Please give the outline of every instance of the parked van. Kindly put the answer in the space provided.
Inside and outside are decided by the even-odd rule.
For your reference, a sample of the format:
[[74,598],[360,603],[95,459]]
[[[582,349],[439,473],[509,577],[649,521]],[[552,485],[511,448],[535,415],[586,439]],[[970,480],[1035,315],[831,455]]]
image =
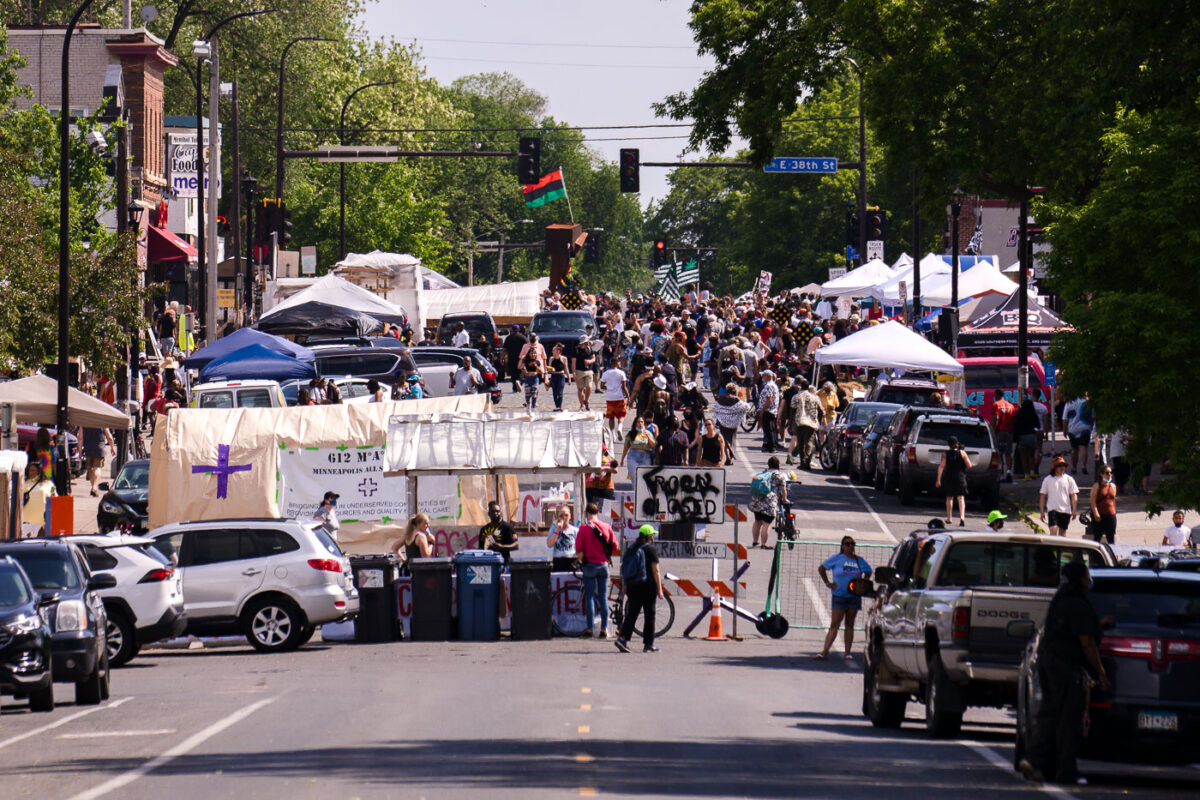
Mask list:
[[[986,419],[990,419],[995,389],[1002,389],[1007,400],[1019,406],[1021,401],[1018,390],[1017,369],[1018,359],[1014,356],[1002,357],[966,357],[957,359],[964,366],[965,400],[964,404],[968,410]],[[1028,360],[1029,368],[1029,388],[1034,391],[1034,397],[1050,406],[1050,390],[1045,385],[1045,371],[1039,356],[1030,353]]]
[[266,407],[281,408],[286,406],[286,401],[278,382],[270,380],[242,380],[238,381],[222,381],[200,384],[192,388],[190,408],[259,408]]

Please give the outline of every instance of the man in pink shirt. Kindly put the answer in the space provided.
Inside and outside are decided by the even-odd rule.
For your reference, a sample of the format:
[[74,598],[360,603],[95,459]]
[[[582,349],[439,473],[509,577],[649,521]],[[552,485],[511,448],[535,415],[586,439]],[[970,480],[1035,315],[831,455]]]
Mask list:
[[595,605],[598,605],[601,620],[599,638],[607,638],[608,618],[607,593],[611,556],[617,545],[615,535],[612,528],[599,520],[599,507],[594,503],[588,503],[585,508],[585,523],[580,526],[576,538],[576,556],[580,559],[584,594],[584,611],[586,623],[585,635],[592,635],[595,616]]

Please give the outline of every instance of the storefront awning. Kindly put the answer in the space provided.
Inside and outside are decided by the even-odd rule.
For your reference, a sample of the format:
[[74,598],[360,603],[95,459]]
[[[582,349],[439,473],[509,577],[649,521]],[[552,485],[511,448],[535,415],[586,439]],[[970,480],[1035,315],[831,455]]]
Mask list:
[[154,262],[197,261],[198,257],[196,248],[172,232],[168,230],[154,226],[147,226],[148,260]]

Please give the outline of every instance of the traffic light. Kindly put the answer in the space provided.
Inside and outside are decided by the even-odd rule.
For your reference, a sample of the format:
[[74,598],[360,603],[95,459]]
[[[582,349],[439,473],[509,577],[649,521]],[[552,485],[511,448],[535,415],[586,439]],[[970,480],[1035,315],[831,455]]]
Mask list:
[[634,148],[620,149],[619,163],[620,193],[636,193],[640,191],[640,150]]
[[537,137],[521,137],[519,143],[519,151],[517,167],[517,174],[519,182],[524,185],[535,184],[540,180],[541,175],[540,162],[541,140]]
[[657,267],[667,263],[668,258],[668,254],[666,241],[662,239],[654,240],[652,254],[652,262],[653,266]]
[[886,239],[887,215],[885,211],[876,209],[868,212],[867,225],[867,236],[868,240],[882,240]]
[[223,215],[217,215],[217,226],[216,230],[218,236],[223,238],[227,236],[229,232],[229,225],[227,217]]
[[594,232],[590,232],[587,237],[584,244],[583,262],[591,264],[600,264],[600,245],[599,234]]
[[284,247],[292,240],[292,224],[291,219],[292,213],[280,199],[277,214],[277,230],[279,234],[278,241],[280,248]]
[[859,218],[857,212],[846,211],[846,243],[849,245],[858,246],[859,238]]

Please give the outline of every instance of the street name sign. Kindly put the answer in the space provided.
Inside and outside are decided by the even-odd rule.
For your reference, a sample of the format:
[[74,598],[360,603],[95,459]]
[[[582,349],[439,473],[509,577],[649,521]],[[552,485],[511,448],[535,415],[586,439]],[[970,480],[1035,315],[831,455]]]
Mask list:
[[764,173],[800,173],[833,174],[838,173],[838,160],[834,157],[776,157],[763,167]]

